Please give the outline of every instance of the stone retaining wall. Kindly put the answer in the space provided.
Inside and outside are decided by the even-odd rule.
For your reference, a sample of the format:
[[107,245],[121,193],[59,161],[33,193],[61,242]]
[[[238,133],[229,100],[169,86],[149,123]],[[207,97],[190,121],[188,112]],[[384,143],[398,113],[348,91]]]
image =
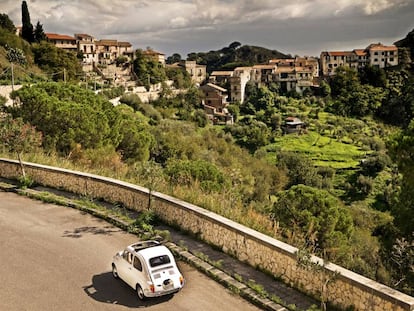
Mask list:
[[[311,264],[303,265],[298,262],[296,248],[229,220],[214,213],[164,194],[153,192],[154,201],[152,205],[158,215],[167,223],[175,225],[198,236],[203,240],[218,247],[224,251],[249,264],[269,272],[294,287],[321,300],[321,294],[329,302],[344,309],[352,306],[356,310],[379,311],[390,310],[395,311],[414,310],[414,297],[409,296],[331,263],[324,264],[320,258],[313,256],[309,259]],[[119,202],[132,209],[140,211],[148,208],[148,189],[114,179],[78,172],[36,164],[26,163],[25,168],[27,174],[36,182],[43,185],[69,191],[91,197],[100,198],[109,202]],[[15,179],[20,175],[20,169],[17,161],[5,159],[0,159],[0,177]]]

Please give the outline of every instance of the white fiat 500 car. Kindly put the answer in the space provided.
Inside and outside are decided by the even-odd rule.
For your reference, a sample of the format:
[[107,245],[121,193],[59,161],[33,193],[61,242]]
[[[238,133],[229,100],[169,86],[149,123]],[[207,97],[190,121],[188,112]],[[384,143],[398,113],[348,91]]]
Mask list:
[[156,241],[148,240],[150,241],[143,241],[127,246],[124,250],[119,252],[113,257],[112,268],[112,273],[115,278],[120,278],[130,286],[136,290],[139,299],[143,300],[148,297],[156,297],[176,293],[184,286],[184,279],[177,266],[174,258],[170,250],[165,246]]

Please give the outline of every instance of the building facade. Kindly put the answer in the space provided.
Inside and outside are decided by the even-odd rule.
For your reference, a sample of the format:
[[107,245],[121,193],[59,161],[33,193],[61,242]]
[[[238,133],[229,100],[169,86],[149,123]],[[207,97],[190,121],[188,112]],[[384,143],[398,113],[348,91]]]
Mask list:
[[325,51],[320,54],[321,74],[325,76],[335,75],[336,69],[341,66],[355,69],[357,70],[366,66],[367,64],[381,68],[391,67],[398,65],[398,49],[395,45],[387,46],[380,43],[374,43],[363,49],[355,49],[352,51]]
[[211,83],[204,84],[200,88],[203,92],[205,99],[203,100],[203,104],[204,110],[210,120],[214,124],[233,124],[233,116],[229,112],[227,108],[229,103],[227,100],[227,89],[218,86]]

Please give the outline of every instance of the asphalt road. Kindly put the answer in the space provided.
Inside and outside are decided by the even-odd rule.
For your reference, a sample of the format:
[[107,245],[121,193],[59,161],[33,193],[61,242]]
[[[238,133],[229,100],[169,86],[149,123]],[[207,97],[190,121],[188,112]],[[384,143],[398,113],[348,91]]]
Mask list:
[[156,298],[143,303],[138,300],[134,290],[121,281],[113,279],[110,270],[112,256],[127,245],[136,241],[136,237],[126,233],[102,220],[93,217],[77,210],[33,200],[15,194],[0,191],[0,310],[31,310],[121,310],[144,307],[148,310],[224,310],[229,311],[260,310],[234,294],[185,263],[179,262],[179,266],[187,282],[182,291],[171,297]]

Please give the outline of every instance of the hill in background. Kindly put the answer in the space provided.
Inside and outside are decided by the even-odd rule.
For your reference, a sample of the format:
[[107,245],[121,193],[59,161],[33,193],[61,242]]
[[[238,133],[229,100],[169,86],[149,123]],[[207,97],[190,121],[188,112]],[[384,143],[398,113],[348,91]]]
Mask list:
[[276,50],[272,50],[262,47],[246,45],[242,46],[240,42],[233,42],[228,46],[216,51],[202,52],[195,53],[195,52],[188,54],[188,60],[194,60],[198,63],[207,66],[207,72],[210,73],[215,70],[232,70],[237,67],[242,66],[249,66],[257,64],[266,64],[270,59],[281,58],[287,58],[292,57]]

